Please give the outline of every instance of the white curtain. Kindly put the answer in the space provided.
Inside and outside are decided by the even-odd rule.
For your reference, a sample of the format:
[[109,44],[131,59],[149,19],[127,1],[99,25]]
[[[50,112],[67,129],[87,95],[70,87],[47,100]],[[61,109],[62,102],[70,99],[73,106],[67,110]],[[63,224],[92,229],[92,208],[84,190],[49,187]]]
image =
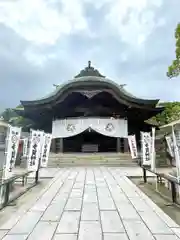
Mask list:
[[57,120],[53,121],[52,132],[53,139],[54,138],[65,138],[73,136],[81,133],[87,129],[88,129],[89,126],[86,124],[87,122],[80,119],[66,119],[64,120]]
[[91,123],[91,128],[95,131],[103,135],[113,137],[127,137],[127,120],[121,119],[94,119],[94,122],[92,118]]
[[106,136],[115,137],[127,137],[128,133],[127,126],[127,120],[121,119],[95,118],[88,118],[86,119],[73,119],[57,120],[53,121],[52,128],[52,134],[53,138],[65,138],[69,137],[74,136],[81,133],[90,128],[99,133]]

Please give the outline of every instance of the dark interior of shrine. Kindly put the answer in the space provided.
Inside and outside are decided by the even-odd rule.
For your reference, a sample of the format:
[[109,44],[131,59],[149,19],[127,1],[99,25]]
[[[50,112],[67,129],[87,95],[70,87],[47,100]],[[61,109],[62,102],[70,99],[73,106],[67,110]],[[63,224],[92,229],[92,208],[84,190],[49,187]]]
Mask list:
[[[116,152],[117,150],[117,138],[105,136],[100,134],[96,132],[91,129],[88,129],[82,133],[74,136],[72,137],[64,138],[63,141],[63,152]],[[123,141],[121,141],[121,145],[120,146],[122,149],[121,153],[123,150]],[[58,147],[58,138],[56,141],[57,149]],[[57,151],[58,153],[58,148]]]

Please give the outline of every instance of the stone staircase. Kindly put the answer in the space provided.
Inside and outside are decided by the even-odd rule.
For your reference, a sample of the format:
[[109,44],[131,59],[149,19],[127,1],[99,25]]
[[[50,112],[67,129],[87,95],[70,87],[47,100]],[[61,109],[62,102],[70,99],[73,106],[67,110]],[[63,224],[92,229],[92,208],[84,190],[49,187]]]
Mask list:
[[57,167],[78,166],[112,166],[137,167],[137,160],[132,160],[130,154],[128,153],[78,153],[70,153],[58,154],[50,153],[48,167]]

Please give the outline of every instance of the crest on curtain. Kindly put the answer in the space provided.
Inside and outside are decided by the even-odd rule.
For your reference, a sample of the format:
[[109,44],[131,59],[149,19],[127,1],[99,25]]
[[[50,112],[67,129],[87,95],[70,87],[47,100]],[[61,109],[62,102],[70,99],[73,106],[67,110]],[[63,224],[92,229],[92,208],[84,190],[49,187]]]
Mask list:
[[108,123],[105,128],[106,131],[110,132],[114,130],[114,127],[112,123]]
[[68,124],[66,128],[68,132],[74,132],[75,130],[75,125],[71,124]]

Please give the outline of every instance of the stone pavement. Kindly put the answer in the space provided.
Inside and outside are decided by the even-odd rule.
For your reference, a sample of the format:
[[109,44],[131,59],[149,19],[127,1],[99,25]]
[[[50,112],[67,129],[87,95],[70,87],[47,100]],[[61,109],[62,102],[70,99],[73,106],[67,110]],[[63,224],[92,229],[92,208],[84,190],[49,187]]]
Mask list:
[[9,221],[0,227],[0,239],[7,240],[22,240],[26,239],[33,240],[93,240],[150,240],[176,240],[180,239],[180,226],[173,221],[128,179],[126,175],[132,175],[132,171],[139,172],[135,169],[128,173],[128,169],[123,168],[89,167],[79,167],[77,168],[65,168],[61,169],[56,173],[54,178],[35,200],[33,205],[26,212],[22,211],[16,212]]

